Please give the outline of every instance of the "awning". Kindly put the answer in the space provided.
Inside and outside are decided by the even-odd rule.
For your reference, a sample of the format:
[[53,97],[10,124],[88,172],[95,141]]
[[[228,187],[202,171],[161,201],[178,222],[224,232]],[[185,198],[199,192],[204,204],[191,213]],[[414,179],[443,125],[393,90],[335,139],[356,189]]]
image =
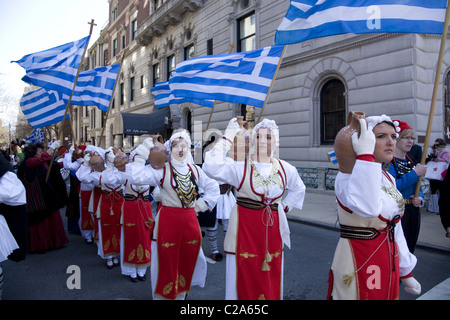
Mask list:
[[170,116],[170,112],[169,108],[162,108],[164,109],[159,109],[147,114],[127,113],[121,112],[123,123],[123,134],[131,135],[135,135],[152,134],[160,133],[171,127],[169,122]]

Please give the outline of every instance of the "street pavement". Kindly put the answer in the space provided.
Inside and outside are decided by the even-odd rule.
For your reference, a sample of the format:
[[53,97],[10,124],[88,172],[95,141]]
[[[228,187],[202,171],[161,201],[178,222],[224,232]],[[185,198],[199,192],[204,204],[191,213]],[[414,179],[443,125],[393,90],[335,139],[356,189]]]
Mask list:
[[[304,204],[302,210],[292,210],[288,215],[288,219],[302,222],[329,228],[338,229],[336,199],[333,191],[329,191],[313,189],[307,189]],[[450,253],[450,239],[445,236],[445,231],[441,223],[439,214],[428,212],[425,207],[421,209],[421,224],[417,247],[422,247],[431,250],[437,250]],[[418,297],[418,300],[450,300],[450,278]],[[448,265],[441,267],[448,268]]]
[[[3,299],[52,299],[75,300],[81,299],[90,300],[151,300],[151,293],[148,289],[149,281],[142,283],[132,283],[121,276],[119,271],[109,272],[96,254],[96,246],[83,244],[79,235],[68,234],[69,244],[64,248],[45,255],[31,254],[27,256],[25,263],[3,262],[5,281]],[[338,230],[336,201],[334,192],[311,189],[307,189],[303,210],[293,210],[287,215],[290,221],[336,231]],[[422,220],[418,246],[431,251],[438,251],[450,255],[450,240],[446,236],[438,215],[422,209]],[[450,300],[450,277],[419,296],[417,300]],[[79,266],[83,275],[82,286],[83,290],[68,290],[67,283],[72,272],[67,269],[69,265]],[[198,290],[194,286],[192,296],[202,300],[207,300],[213,297],[224,297],[221,286],[214,286],[207,290]],[[215,279],[209,280],[218,283],[225,283],[224,275],[225,261],[214,264],[214,261],[210,260],[208,266],[215,275]],[[14,285],[15,277],[13,269],[26,278],[26,287],[35,292],[23,292],[24,287]],[[286,285],[285,299],[299,299],[299,297],[291,295],[289,291],[289,285]],[[113,291],[111,287],[99,285],[103,283],[116,283]],[[45,296],[36,295],[38,290],[45,292]],[[321,242],[321,246],[332,247]],[[326,288],[315,289],[326,292]],[[327,263],[320,260],[319,265]],[[337,238],[339,233],[333,232]],[[448,268],[448,264],[441,267]],[[223,239],[218,240],[221,244]]]

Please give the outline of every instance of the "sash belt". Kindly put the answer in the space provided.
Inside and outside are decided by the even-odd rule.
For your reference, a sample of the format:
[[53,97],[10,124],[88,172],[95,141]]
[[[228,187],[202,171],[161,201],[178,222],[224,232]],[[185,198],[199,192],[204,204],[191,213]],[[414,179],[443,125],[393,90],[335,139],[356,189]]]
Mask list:
[[149,201],[149,196],[147,195],[143,196],[145,195],[138,195],[138,196],[131,194],[125,194],[124,199],[127,201],[134,201],[138,199],[142,199],[144,201]]
[[[238,197],[236,200],[237,204],[241,206],[249,209],[258,210],[266,208],[266,206],[264,203],[257,201],[251,199]],[[273,210],[277,211],[278,209],[278,203],[274,203],[269,205],[269,207]]]
[[380,235],[379,231],[373,228],[357,227],[344,225],[340,225],[341,235],[339,235],[343,238],[349,239],[364,240],[372,240],[376,238]]

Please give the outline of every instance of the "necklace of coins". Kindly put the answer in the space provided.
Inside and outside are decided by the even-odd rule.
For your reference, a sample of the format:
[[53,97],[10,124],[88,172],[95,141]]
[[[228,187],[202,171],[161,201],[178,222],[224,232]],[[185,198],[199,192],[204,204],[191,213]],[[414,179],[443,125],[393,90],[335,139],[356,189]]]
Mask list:
[[284,187],[283,186],[280,175],[278,173],[278,166],[276,165],[272,162],[272,169],[270,175],[266,178],[264,178],[258,170],[253,161],[251,161],[251,165],[253,168],[253,186],[256,188],[261,187],[265,187],[268,193],[269,191],[269,185],[273,184],[280,188]]
[[186,174],[182,174],[174,168],[173,169],[175,184],[175,189],[179,198],[186,207],[191,207],[194,203],[195,199],[197,195],[197,186],[193,180],[191,171],[189,169]]

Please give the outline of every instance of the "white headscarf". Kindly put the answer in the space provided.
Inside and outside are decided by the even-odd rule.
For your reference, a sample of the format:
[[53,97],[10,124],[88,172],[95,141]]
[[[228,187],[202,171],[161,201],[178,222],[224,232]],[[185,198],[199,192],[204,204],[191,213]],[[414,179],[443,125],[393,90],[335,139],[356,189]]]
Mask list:
[[273,149],[271,157],[278,153],[279,145],[279,131],[278,126],[277,126],[275,121],[264,118],[262,121],[261,121],[253,128],[252,133],[252,139],[251,143],[250,152],[252,155],[255,152],[256,136],[257,131],[261,128],[266,128],[270,129],[275,139],[275,145]]
[[400,130],[399,123],[397,122],[392,121],[390,117],[384,114],[380,116],[371,116],[366,118],[368,125],[368,126],[372,131],[374,127],[380,123],[386,121],[394,124],[396,133],[398,138],[398,132],[400,132]]

